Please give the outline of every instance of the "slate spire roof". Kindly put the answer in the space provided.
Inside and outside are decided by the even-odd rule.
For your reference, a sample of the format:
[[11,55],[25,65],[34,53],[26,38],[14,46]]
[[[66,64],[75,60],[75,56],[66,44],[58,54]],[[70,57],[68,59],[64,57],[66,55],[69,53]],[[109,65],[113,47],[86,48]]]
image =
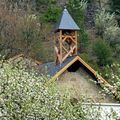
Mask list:
[[60,18],[55,27],[55,31],[60,29],[71,30],[79,30],[80,29],[71,16],[66,8],[65,7],[62,13]]

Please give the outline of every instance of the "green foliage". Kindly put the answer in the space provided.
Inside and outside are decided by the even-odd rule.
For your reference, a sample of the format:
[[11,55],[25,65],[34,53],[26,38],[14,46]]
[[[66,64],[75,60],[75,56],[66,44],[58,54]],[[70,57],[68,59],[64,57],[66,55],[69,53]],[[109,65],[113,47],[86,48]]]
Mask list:
[[43,13],[45,9],[42,9],[42,7],[45,8],[43,7],[47,7],[47,5],[49,5],[50,0],[35,0],[36,4],[36,8],[38,12],[39,11],[41,10]]
[[46,12],[45,11],[44,18],[46,22],[51,22],[52,22],[52,23],[57,21],[60,14],[61,10],[58,6],[50,6]]
[[48,4],[50,0],[36,0],[36,4],[39,6],[40,5],[44,5]]
[[95,25],[97,30],[97,34],[103,37],[104,33],[104,31],[108,28],[112,26],[116,26],[117,23],[115,19],[115,15],[114,14],[110,14],[108,11],[107,13],[105,9],[101,9],[103,10],[99,10],[96,14],[95,21]]
[[91,58],[90,55],[87,53],[81,53],[80,56],[83,60],[91,66],[93,67],[91,68],[93,68],[97,71],[99,71],[100,70],[96,60],[97,59],[92,56]]
[[84,53],[80,54],[80,56],[83,60],[84,58],[84,61],[88,63],[90,60],[89,55],[87,53]]
[[69,11],[75,20],[77,24],[81,27],[84,27],[84,21],[85,17],[84,14],[86,10],[87,4],[88,3],[84,0],[69,0],[69,1],[67,6]]
[[[0,99],[0,113],[2,113],[2,119],[4,120],[8,119],[13,120],[17,120],[36,119],[46,119],[53,120],[59,118],[60,120],[67,119],[72,120],[75,118],[74,117],[82,119],[84,112],[82,113],[81,107],[79,105],[79,111],[81,111],[81,116],[79,116],[75,113],[73,112],[74,108],[70,102],[68,96],[65,95],[63,96],[60,95],[57,89],[54,88],[54,85],[50,85],[49,87],[45,86],[45,84],[48,80],[47,77],[38,75],[34,70],[29,70],[28,72],[24,65],[24,67],[20,65],[13,66],[11,63],[9,64],[4,63],[0,69]],[[77,111],[77,109],[74,110]]]
[[115,13],[120,15],[120,1],[118,0],[110,0],[111,2],[111,7],[114,12],[117,12]]
[[[41,7],[43,5],[57,4],[56,3],[56,1],[54,0],[35,0],[36,4],[36,7]],[[38,8],[38,9],[39,9],[40,8]]]
[[[89,112],[89,107],[85,109],[86,108],[82,107],[81,101],[79,101],[73,105],[68,94],[60,95],[59,89],[56,88],[54,83],[48,86],[46,86],[46,82],[51,78],[37,74],[34,69],[30,70],[26,69],[25,65],[20,64],[16,64],[12,65],[13,64],[8,62],[6,63],[0,63],[0,94],[0,114],[2,114],[2,115],[1,119],[4,120],[8,119],[12,120],[16,120],[37,119],[45,119],[52,120],[57,119],[64,120],[62,119],[71,120],[77,119],[82,120],[86,119],[85,120],[89,118],[89,113],[91,116],[91,109]],[[95,117],[93,113],[93,118]],[[87,112],[84,111],[88,110],[87,111]]]
[[112,12],[115,12],[117,21],[118,21],[119,27],[120,25],[120,4],[119,0],[110,0],[111,2],[111,6]]
[[110,83],[115,87],[117,91],[116,96],[117,99],[120,100],[120,64],[118,63],[114,63],[109,66],[107,65],[108,66],[104,67],[103,72],[102,74],[108,79],[109,83]]
[[111,48],[109,46],[104,40],[99,39],[94,43],[93,48],[93,53],[97,56],[98,62],[98,64],[103,66],[104,65],[111,64],[112,60],[112,55]]
[[79,35],[78,39],[79,37],[78,41],[78,45],[80,48],[80,52],[85,52],[86,51],[88,46],[89,40],[87,32],[83,29],[81,27],[80,33],[79,31]]
[[104,32],[104,38],[112,45],[110,46],[114,46],[116,43],[120,43],[120,38],[119,40],[120,36],[120,33],[119,35],[120,31],[120,28],[117,26],[113,26],[106,28],[106,30]]
[[58,6],[56,1],[54,0],[36,0],[36,8],[39,13],[38,12],[40,20],[42,20],[42,22],[46,21],[47,22],[53,23],[56,22],[60,14],[61,10],[60,6]]
[[120,43],[119,43],[117,44],[116,44],[114,48],[115,50],[114,49],[115,52],[116,58],[117,56],[119,61],[120,57]]
[[114,56],[118,56],[120,55],[118,51],[119,51],[120,37],[120,29],[115,18],[115,14],[113,14],[115,13],[111,14],[104,9],[103,10],[99,10],[97,14],[96,13],[95,21],[97,30],[97,34],[103,38],[110,46],[112,50]]
[[86,48],[88,44],[88,36],[85,30],[85,14],[87,6],[87,1],[85,0],[69,0],[68,5],[68,9],[74,19],[80,28],[78,39],[79,41],[80,39],[80,43],[78,40],[78,46],[81,50],[82,51],[83,49],[83,52]]
[[23,65],[19,63],[13,65],[10,61],[9,61],[2,63],[2,61],[0,61],[0,112],[0,116],[2,120],[24,120],[28,119],[29,120],[33,119],[38,119],[43,120],[41,119],[52,120],[58,119],[61,120],[84,120],[97,119],[101,118],[100,112],[99,109],[95,108],[91,105],[84,105],[83,106],[82,101],[77,101],[79,102],[73,104],[73,103],[68,93],[65,93],[61,95],[59,89],[52,83],[51,85],[47,86],[46,87],[46,83],[50,78],[49,76],[47,77],[40,75],[33,69],[29,70]]

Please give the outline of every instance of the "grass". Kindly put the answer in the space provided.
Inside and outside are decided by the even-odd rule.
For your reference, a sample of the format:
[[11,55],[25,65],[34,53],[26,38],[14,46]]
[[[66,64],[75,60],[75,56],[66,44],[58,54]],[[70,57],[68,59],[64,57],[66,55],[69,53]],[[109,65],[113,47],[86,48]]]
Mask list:
[[96,85],[95,81],[87,74],[86,73],[86,72],[81,69],[78,70],[78,71],[74,73],[70,72],[65,72],[62,76],[57,82],[57,84],[60,89],[61,93],[64,93],[65,91],[69,91],[71,97],[73,97],[77,99],[81,99],[79,98],[84,97],[84,100],[87,102],[91,101],[97,103],[113,103],[117,101],[111,96],[105,93],[100,86]]

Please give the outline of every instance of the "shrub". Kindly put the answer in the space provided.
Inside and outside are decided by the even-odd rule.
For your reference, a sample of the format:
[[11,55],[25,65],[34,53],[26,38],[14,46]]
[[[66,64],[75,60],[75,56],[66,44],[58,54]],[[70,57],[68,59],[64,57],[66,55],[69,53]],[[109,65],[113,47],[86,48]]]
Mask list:
[[[42,22],[38,20],[38,15],[37,17],[35,10],[34,12],[28,3],[27,5],[23,2],[25,1],[21,2],[21,4],[27,6],[27,7],[25,10],[23,6],[23,10],[22,7],[21,9],[22,5],[19,9],[19,5],[16,4],[15,9],[14,6],[13,8],[14,4],[9,4],[11,5],[10,9],[8,6],[8,8],[6,7],[8,3],[7,0],[6,1],[0,2],[0,17],[1,21],[0,26],[0,52],[6,56],[6,59],[10,58],[10,57],[20,53],[26,53],[24,54],[28,56],[29,54],[31,57],[31,53],[34,51],[34,53],[33,53],[35,56],[35,52],[39,50],[39,55],[40,54],[42,53],[40,50],[42,42],[48,39],[48,31],[49,31],[51,27],[47,24],[43,24]],[[33,50],[36,48],[36,51]]]
[[103,71],[104,71],[103,75],[108,79],[109,83],[113,85],[116,89],[117,90],[116,97],[119,101],[120,99],[120,64],[116,62],[117,63],[114,63],[109,66],[108,65],[104,67]]
[[61,7],[55,6],[50,6],[46,12],[45,11],[44,18],[46,22],[56,22],[60,14],[61,9],[59,8]]
[[104,33],[104,32],[106,29],[107,28],[111,27],[112,26],[116,26],[117,23],[115,19],[115,15],[114,14],[110,14],[108,11],[107,13],[105,9],[101,9],[103,10],[98,10],[95,17],[95,25],[97,30],[97,34],[103,37]]
[[120,15],[120,4],[119,0],[109,0],[113,3],[111,3],[111,7],[114,12],[116,12],[117,15]]
[[111,48],[109,46],[104,40],[99,39],[94,43],[93,48],[93,52],[97,57],[98,64],[102,66],[105,65],[113,63],[112,62],[112,55]]
[[55,84],[50,84],[52,85],[46,86],[46,82],[51,78],[40,75],[33,69],[30,70],[25,67],[26,65],[18,63],[14,63],[14,65],[8,61],[9,62],[0,63],[0,112],[0,116],[2,120],[10,119],[11,120],[16,120],[37,119],[45,119],[52,120],[57,119],[64,120],[62,119],[69,120],[73,120],[80,119],[78,120],[88,119],[90,114],[92,118],[95,118],[96,112],[91,115],[91,106],[90,108],[86,106],[86,108],[82,107],[81,101],[79,101],[73,105],[73,103],[70,99],[69,95],[65,93],[61,95],[58,88],[55,87]]
[[110,0],[111,2],[111,7],[112,11],[116,13],[116,18],[118,22],[118,23],[120,27],[120,4],[119,0]]
[[113,14],[115,13],[111,14],[108,12],[107,12],[103,9],[104,10],[99,10],[97,14],[96,15],[95,21],[98,35],[100,36],[105,40],[106,40],[107,43],[110,44],[111,49],[112,47],[113,55],[115,56],[119,56],[119,51],[118,53],[119,49],[119,46],[118,46],[120,43],[120,29],[115,18],[115,14]]
[[105,9],[101,9],[103,10],[99,10],[96,15],[95,19],[95,23],[98,35],[99,35],[103,38],[109,43],[110,43],[111,46],[113,46],[117,43],[120,43],[120,39],[119,39],[120,37],[120,33],[119,35],[120,31],[120,27],[119,29],[117,22],[115,18],[115,14],[113,12],[112,14],[108,12],[107,13]]
[[116,58],[117,56],[119,60],[120,54],[120,44],[116,44],[115,47],[115,51],[114,49],[116,56]]
[[36,10],[39,11],[44,12],[44,9],[49,5],[50,1],[51,0],[35,0],[36,6]]
[[81,53],[80,56],[83,60],[84,59],[85,62],[86,60],[87,64],[90,60],[89,55],[86,53]]
[[107,28],[106,28],[104,32],[104,39],[105,39],[109,42],[107,43],[111,43],[109,44],[113,47],[118,43],[120,43],[120,28],[117,26],[111,26]]
[[4,63],[0,69],[0,114],[2,114],[2,115],[1,119],[6,120],[4,119],[17,120],[36,119],[47,119],[52,120],[60,118],[59,119],[61,120],[66,119],[73,120],[74,118],[78,118],[82,119],[84,117],[84,113],[79,106],[79,111],[82,112],[78,114],[80,115],[79,117],[76,113],[74,114],[73,110],[78,110],[73,108],[75,107],[70,103],[68,95],[67,96],[65,95],[61,96],[58,91],[59,90],[55,89],[54,84],[51,85],[47,87],[46,85],[45,85],[49,78],[39,75],[33,70],[28,70],[23,66],[17,64],[14,66],[10,63]]
[[58,88],[52,83],[51,85],[47,86],[46,87],[46,82],[51,78],[40,75],[33,69],[26,69],[25,65],[23,65],[19,63],[12,65],[12,63],[8,61],[3,63],[2,64],[0,60],[0,118],[3,120],[8,120],[6,119],[13,120],[27,120],[25,119],[32,120],[36,119],[45,120],[53,120],[57,119],[62,120],[88,120],[92,119],[101,118],[101,117],[99,109],[95,108],[91,105],[84,105],[83,106],[82,101],[76,101],[78,102],[73,104],[73,101],[70,99],[69,94],[65,94],[65,93],[61,95]]
[[81,27],[79,34],[79,35],[78,39],[79,37],[78,42],[78,47],[80,48],[80,52],[85,52],[87,49],[89,42],[89,40],[87,32],[83,29]]

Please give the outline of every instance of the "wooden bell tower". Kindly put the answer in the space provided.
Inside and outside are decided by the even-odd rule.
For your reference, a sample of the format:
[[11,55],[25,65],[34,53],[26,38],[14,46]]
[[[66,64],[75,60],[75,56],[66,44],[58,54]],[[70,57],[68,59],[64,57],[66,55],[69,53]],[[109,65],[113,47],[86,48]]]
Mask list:
[[75,22],[69,13],[66,8],[63,11],[61,16],[57,24],[56,25],[55,31],[54,32],[55,48],[55,63],[58,64],[62,64],[68,57],[77,55],[77,31],[80,29]]

